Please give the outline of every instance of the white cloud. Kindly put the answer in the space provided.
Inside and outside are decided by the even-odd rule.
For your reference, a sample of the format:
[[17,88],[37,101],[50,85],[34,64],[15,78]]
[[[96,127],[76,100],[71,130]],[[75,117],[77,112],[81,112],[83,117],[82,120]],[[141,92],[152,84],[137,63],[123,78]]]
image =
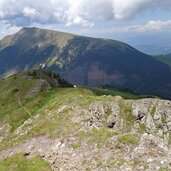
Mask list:
[[164,30],[171,30],[171,20],[164,21],[158,20],[159,21],[155,21],[151,20],[153,21],[149,21],[145,27],[147,30],[155,30],[159,31]]
[[148,9],[156,0],[155,1],[153,0],[127,0],[123,1],[119,0],[113,0],[114,17],[117,19],[126,19],[134,17],[137,13],[139,13],[144,10]]
[[171,31],[171,20],[162,21],[162,20],[152,20],[147,23],[148,24],[142,25],[134,25],[126,26],[121,29],[120,30],[124,32],[132,32],[130,31],[135,32],[133,31],[140,32],[152,32],[150,31],[156,32]]
[[146,10],[157,9],[171,9],[171,0],[160,1],[162,0],[94,0],[96,1],[88,0],[47,0],[42,2],[42,0],[36,0],[32,1],[28,0],[0,0],[0,20],[3,20],[11,24],[15,24],[18,26],[28,25],[33,23],[44,24],[49,23],[47,24],[54,23],[60,23],[64,24],[68,26],[75,25],[81,25],[86,27],[91,26],[95,23],[99,21],[113,20],[115,19],[119,20],[130,19],[134,17],[140,13]]
[[29,7],[25,7],[23,11],[24,16],[33,18],[38,16],[39,14],[36,9]]

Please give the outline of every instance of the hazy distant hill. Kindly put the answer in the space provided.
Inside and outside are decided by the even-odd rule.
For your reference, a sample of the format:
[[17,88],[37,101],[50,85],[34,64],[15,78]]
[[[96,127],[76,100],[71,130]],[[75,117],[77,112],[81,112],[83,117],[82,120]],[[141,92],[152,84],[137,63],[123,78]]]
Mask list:
[[123,37],[119,38],[123,41],[131,45],[140,51],[146,54],[153,55],[161,55],[161,54],[165,55],[169,53],[171,53],[171,38],[170,34],[166,33],[160,33],[162,34],[154,33],[143,33],[140,35],[136,35],[133,37]]
[[167,54],[169,55],[162,55],[156,56],[153,58],[157,59],[157,60],[162,62],[169,66],[171,69],[171,54]]
[[87,85],[91,86],[104,85],[110,85],[117,88],[130,90],[137,93],[148,93],[162,96],[167,98],[171,98],[171,73],[169,67],[163,63],[157,61],[153,58],[140,52],[126,44],[118,41],[99,39],[92,38],[74,35],[66,33],[35,28],[23,28],[17,33],[11,36],[5,37],[0,43],[0,74],[4,75],[8,75],[17,71],[26,70],[32,68],[42,68],[46,70],[49,70],[60,73],[63,77],[73,84]]

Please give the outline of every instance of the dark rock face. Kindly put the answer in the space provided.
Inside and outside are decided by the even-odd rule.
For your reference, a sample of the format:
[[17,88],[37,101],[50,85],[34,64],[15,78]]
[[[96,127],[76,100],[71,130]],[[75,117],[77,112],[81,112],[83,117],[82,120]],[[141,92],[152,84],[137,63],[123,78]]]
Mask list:
[[26,71],[25,74],[31,77],[35,78],[42,79],[42,83],[41,81],[37,86],[36,89],[40,90],[40,91],[45,89],[49,89],[49,87],[73,87],[73,85],[67,82],[67,81],[60,77],[60,75],[52,72],[49,72],[41,70],[28,70],[30,71]]
[[145,115],[146,114],[142,113],[139,111],[138,113],[137,120],[141,121],[144,117]]
[[0,42],[0,74],[4,74],[11,70],[21,71],[22,70],[36,68],[41,68],[59,73],[64,78],[73,84],[87,85],[91,86],[106,85],[110,85],[117,88],[130,90],[136,93],[145,93],[157,95],[167,98],[171,98],[171,72],[168,66],[158,61],[153,58],[138,51],[128,45],[121,42],[111,40],[97,39],[84,37],[63,33],[34,28],[25,28],[13,36],[9,36]]

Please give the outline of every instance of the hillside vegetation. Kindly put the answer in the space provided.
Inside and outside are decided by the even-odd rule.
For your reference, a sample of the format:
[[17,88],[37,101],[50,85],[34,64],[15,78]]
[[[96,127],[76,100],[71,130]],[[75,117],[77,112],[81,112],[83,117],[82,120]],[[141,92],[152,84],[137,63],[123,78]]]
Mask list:
[[[0,107],[1,111],[0,116],[0,169],[5,170],[13,169],[15,171],[31,170],[35,171],[50,170],[58,171],[59,169],[71,171],[78,170],[121,170],[126,171],[128,168],[133,171],[142,170],[170,169],[171,158],[170,154],[171,146],[170,124],[171,120],[171,101],[154,98],[144,99],[140,96],[115,90],[108,90],[108,95],[97,95],[96,91],[102,92],[106,90],[98,88],[84,87],[73,88],[72,85],[68,84],[61,78],[65,83],[64,85],[52,86],[52,81],[54,84],[54,77],[52,73],[42,71],[31,71],[17,74],[0,81]],[[126,100],[123,98],[135,98]]]
[[18,154],[14,156],[4,160],[4,161],[0,163],[0,170],[3,171],[51,171],[51,167],[50,164],[44,161],[39,157],[37,157],[37,156],[31,159],[27,159],[23,154]]
[[54,80],[47,74],[52,74],[39,70],[32,71],[30,71],[23,73],[17,74],[0,81],[0,107],[1,111],[0,116],[2,123],[8,123],[11,127],[11,131],[13,131],[23,124],[27,120],[31,117],[34,117],[39,111],[43,110],[43,107],[47,105],[54,98],[58,96],[59,100],[64,99],[59,103],[66,99],[62,97],[68,96],[73,96],[78,95],[83,93],[85,97],[83,98],[99,98],[95,95],[109,95],[114,96],[119,95],[127,99],[140,99],[146,96],[140,95],[135,95],[127,92],[111,89],[106,90],[101,88],[85,87],[81,87],[76,89],[68,88],[64,89],[64,87],[72,87],[72,86],[59,77],[58,79],[60,84],[55,85]]
[[[49,73],[40,70],[36,70],[34,71],[30,71],[23,73],[14,75],[5,79],[0,81],[0,111],[1,109],[0,116],[1,122],[8,123],[11,127],[11,131],[13,131],[18,127],[23,124],[25,120],[29,119],[30,117],[34,117],[39,111],[40,110],[45,106],[47,102],[55,96],[55,91],[56,93],[55,87],[73,87],[64,80],[59,77],[59,75],[56,76],[56,79],[48,75]],[[54,81],[58,79],[58,82]]]

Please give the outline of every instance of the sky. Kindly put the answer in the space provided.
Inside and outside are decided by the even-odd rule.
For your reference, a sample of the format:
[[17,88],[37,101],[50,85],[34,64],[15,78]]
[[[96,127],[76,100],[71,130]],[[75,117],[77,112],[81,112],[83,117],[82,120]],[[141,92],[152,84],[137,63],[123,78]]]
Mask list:
[[153,34],[159,35],[164,33],[171,34],[171,0],[102,0],[32,0],[0,0],[0,39],[7,35],[17,32],[20,28],[25,27],[38,27],[56,30],[94,37],[98,37],[125,40],[131,36],[135,36]]

